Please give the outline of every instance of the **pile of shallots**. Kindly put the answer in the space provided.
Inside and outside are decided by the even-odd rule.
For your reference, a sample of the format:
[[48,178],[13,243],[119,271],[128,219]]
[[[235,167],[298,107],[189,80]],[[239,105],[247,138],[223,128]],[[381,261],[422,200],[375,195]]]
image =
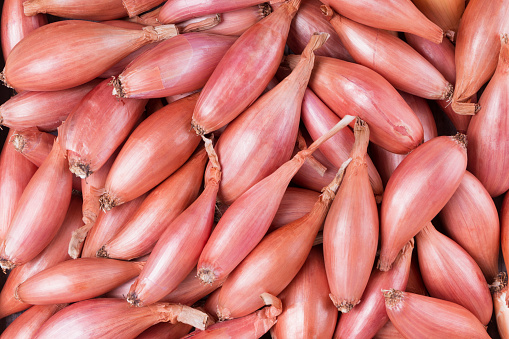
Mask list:
[[509,197],[503,198],[509,187],[509,0],[275,0],[265,4],[258,0],[7,0],[3,1],[1,39],[5,64],[0,79],[13,96],[0,106],[0,124],[9,130],[0,158],[0,266],[8,276],[0,292],[0,318],[16,318],[4,331],[1,338],[314,338],[486,338],[509,338],[509,299],[504,260],[509,261]]

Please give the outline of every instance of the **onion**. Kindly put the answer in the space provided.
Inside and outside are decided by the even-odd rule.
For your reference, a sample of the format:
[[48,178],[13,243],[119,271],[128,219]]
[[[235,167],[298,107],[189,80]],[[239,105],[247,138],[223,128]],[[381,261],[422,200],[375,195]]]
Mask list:
[[190,332],[193,326],[182,323],[173,324],[165,323],[160,323],[152,326],[136,337],[136,339],[177,339],[181,338]]
[[[331,58],[317,56],[314,69],[309,82],[309,86],[320,99],[340,117],[347,113],[357,115],[370,126],[370,139],[378,145],[394,153],[406,154],[419,145],[423,137],[422,125],[410,108],[388,81],[372,70],[363,66]],[[291,68],[295,67],[300,57],[295,55],[288,55],[286,58]]]
[[0,248],[0,266],[5,270],[21,265],[35,258],[52,240],[63,222],[71,200],[72,182],[71,174],[67,169],[67,161],[64,157],[64,153],[57,140],[54,144],[51,152],[33,176],[24,191],[20,199],[16,210]]
[[180,94],[196,90],[203,87],[221,59],[228,49],[237,38],[203,33],[187,33],[176,37],[158,45],[154,48],[135,59],[114,81],[114,94],[120,97],[133,98],[155,98]]
[[207,30],[208,33],[218,34],[223,35],[240,36],[248,29],[262,19],[269,15],[272,11],[272,9],[268,3],[265,3],[228,12],[226,12],[221,14],[221,21],[218,25]]
[[382,272],[375,269],[372,272],[365,290],[362,296],[360,304],[355,307],[348,313],[341,315],[335,334],[335,338],[372,338],[384,325],[389,320],[386,312],[384,296],[379,292],[389,286],[393,286],[403,290],[407,284],[411,265],[412,253],[414,246],[414,239],[407,243],[399,254],[392,269],[386,272]]
[[253,186],[233,203],[223,215],[213,232],[201,254],[198,263],[198,275],[203,282],[211,283],[226,276],[254,249],[268,229],[286,189],[292,177],[302,165],[307,157],[325,141],[353,120],[353,116],[345,116],[334,128],[312,144],[308,149],[301,151],[289,161],[284,164],[273,173]]
[[23,2],[24,12],[25,16],[32,16],[41,13],[45,13],[61,17],[73,19],[80,19],[97,21],[110,20],[125,17],[127,13],[120,0],[75,0],[71,1],[53,0],[28,0]]
[[100,198],[101,208],[106,211],[121,204],[132,200],[147,192],[160,183],[180,167],[191,155],[201,140],[189,129],[192,111],[196,103],[197,93],[164,107],[143,121],[132,133],[122,148],[109,173],[106,182],[104,192]]
[[189,205],[195,201],[199,193],[207,158],[205,150],[201,149],[179,169],[151,192],[131,218],[123,224],[121,228],[98,252],[103,256],[118,259],[128,260],[140,257],[150,253],[158,240],[169,226]]
[[83,84],[95,78],[126,56],[144,45],[172,37],[177,34],[176,29],[173,25],[153,27],[147,27],[142,30],[125,29],[88,21],[76,20],[65,20],[46,25],[38,29],[24,39],[15,47],[7,59],[3,74],[3,80],[9,86],[24,90],[37,91],[49,91],[62,90]]
[[507,103],[507,93],[509,89],[508,81],[509,55],[509,37],[507,34],[501,37],[502,41],[498,65],[495,73],[486,87],[479,101],[482,109],[472,118],[467,134],[469,139],[468,150],[469,157],[468,168],[481,182],[492,197],[498,196],[509,190],[509,179],[500,174],[508,168],[509,164],[508,150],[509,142],[509,136],[507,132],[509,121],[506,117],[508,108]]
[[310,212],[319,196],[319,193],[311,190],[293,187],[288,187],[282,199],[278,209],[272,221],[270,229],[274,230],[292,222],[302,217]]
[[8,315],[27,309],[30,305],[22,303],[14,298],[16,286],[35,274],[55,265],[60,262],[70,259],[67,253],[67,248],[73,231],[82,225],[81,216],[81,198],[77,196],[73,196],[65,218],[57,234],[49,245],[36,257],[24,265],[14,268],[10,273],[0,293],[0,319]]
[[13,132],[11,137],[7,139],[9,143],[11,143],[14,148],[36,166],[40,167],[46,158],[50,153],[56,138],[53,134],[41,132],[33,128]]
[[42,325],[54,314],[66,306],[65,304],[58,304],[56,305],[45,305],[33,306],[18,317],[2,332],[2,338],[18,339],[27,338],[34,338]]
[[416,255],[413,255],[411,262],[410,271],[407,284],[405,290],[407,292],[424,295],[428,295],[428,294],[423,281],[418,264],[418,259]]
[[461,21],[456,42],[456,52],[455,56],[456,66],[456,83],[452,103],[452,107],[457,114],[475,114],[483,104],[468,103],[467,100],[478,91],[481,87],[494,73],[497,66],[497,53],[500,49],[500,34],[508,31],[509,27],[506,18],[509,14],[509,1],[494,1],[486,3],[482,0],[472,0],[468,4]]
[[82,100],[84,96],[94,88],[100,81],[94,80],[83,85],[66,90],[50,92],[26,92],[20,93],[12,97],[0,106],[0,124],[15,129],[23,129],[35,127],[43,131],[51,131],[56,129],[67,117],[78,103]]
[[385,299],[387,313],[391,321],[398,331],[406,338],[431,338],[435,337],[446,338],[490,338],[484,327],[472,313],[463,307],[451,302],[392,289],[383,291]]
[[382,270],[389,270],[397,254],[406,242],[418,233],[428,222],[432,220],[445,205],[460,184],[466,168],[467,157],[466,152],[466,137],[460,133],[454,137],[442,136],[431,139],[420,146],[407,156],[396,169],[387,184],[381,210],[381,250],[378,268]]
[[76,337],[103,338],[114,336],[121,338],[133,338],[151,326],[161,322],[183,322],[199,328],[204,329],[208,318],[204,313],[186,306],[163,303],[156,304],[151,306],[135,308],[130,306],[122,299],[92,299],[73,304],[60,311],[48,320],[42,327],[37,335],[38,339],[59,337],[63,333],[70,338]]
[[159,5],[165,1],[163,0],[122,0],[122,3],[126,10],[130,18],[131,17],[141,13],[145,12]]
[[[314,63],[314,56],[313,52],[325,43],[328,37],[325,32],[313,35],[296,69],[275,87],[261,97],[234,121],[230,123],[220,137],[217,144],[217,152],[221,163],[223,174],[218,197],[221,202],[230,205],[250,188],[258,182],[272,173],[280,166],[291,157],[298,131],[302,100]],[[200,98],[194,112],[199,108]]]
[[279,296],[284,306],[283,311],[279,316],[276,324],[271,330],[271,334],[273,338],[282,339],[289,338],[331,338],[337,321],[337,310],[330,301],[329,296],[329,288],[326,276],[323,256],[321,247],[314,247],[311,251],[306,261],[297,275],[283,292]]
[[214,219],[215,205],[221,177],[221,168],[218,158],[210,140],[204,137],[205,145],[211,165],[211,174],[206,180],[205,188],[198,198],[176,218],[170,223],[157,242],[148,259],[146,265],[135,282],[133,283],[127,296],[127,301],[134,306],[141,306],[148,305],[160,300],[166,295],[176,289],[180,282],[184,280],[191,270],[196,266],[199,257],[212,230]]
[[270,15],[251,27],[229,49],[219,63],[205,85],[200,96],[195,109],[192,122],[194,129],[200,134],[207,134],[224,126],[233,120],[258,98],[275,74],[283,56],[285,43],[287,39],[291,21],[299,8],[300,0],[290,0],[279,7]]
[[376,339],[405,339],[405,338],[396,328],[392,323],[391,321],[388,321],[376,334],[373,338]]
[[369,181],[366,158],[366,154],[369,141],[369,129],[367,124],[358,118],[354,130],[356,140],[350,155],[352,161],[346,171],[344,180],[337,194],[337,198],[331,207],[324,224],[324,254],[326,271],[331,292],[330,297],[336,307],[343,313],[347,313],[358,303],[367,284],[375,258],[378,239],[378,215],[376,202]]
[[36,305],[46,305],[62,303],[69,303],[93,298],[101,295],[107,292],[128,280],[139,275],[143,267],[144,263],[136,262],[128,262],[111,259],[89,258],[78,258],[80,259],[65,261],[60,263],[34,275],[26,280],[17,287],[15,292],[17,299],[25,303]]
[[495,313],[495,317],[498,329],[498,333],[502,339],[506,339],[509,338],[509,307],[507,303],[507,294],[508,290],[507,283],[507,272],[501,272],[498,276],[495,281],[491,287],[493,295],[493,300]]
[[[38,168],[23,156],[17,152],[11,143],[5,141],[0,158],[0,241],[4,241],[8,228],[15,213],[18,202],[21,197],[23,192],[37,169]],[[10,130],[7,136],[7,141],[12,138],[14,131]]]
[[371,27],[392,31],[400,31],[407,32],[418,35],[439,44],[442,40],[443,32],[441,28],[426,18],[424,14],[420,12],[410,0],[401,0],[385,1],[381,2],[372,0],[365,0],[352,2],[347,0],[328,0],[323,2],[331,7],[340,14],[352,20]]
[[454,36],[458,29],[460,19],[465,9],[465,0],[412,0],[416,7],[432,21],[442,28],[447,35],[451,34]]
[[488,285],[479,267],[466,251],[453,241],[437,231],[429,222],[416,237],[420,270],[425,285],[431,296],[454,302],[466,308],[471,312],[485,325],[490,321],[493,307]]

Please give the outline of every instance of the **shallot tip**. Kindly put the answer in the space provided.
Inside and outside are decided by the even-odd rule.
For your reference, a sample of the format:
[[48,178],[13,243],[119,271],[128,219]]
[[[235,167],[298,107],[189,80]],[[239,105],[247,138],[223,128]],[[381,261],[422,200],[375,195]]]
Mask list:
[[385,297],[385,301],[386,307],[393,308],[397,306],[402,302],[403,298],[403,292],[395,289],[384,290],[382,289],[381,291]]

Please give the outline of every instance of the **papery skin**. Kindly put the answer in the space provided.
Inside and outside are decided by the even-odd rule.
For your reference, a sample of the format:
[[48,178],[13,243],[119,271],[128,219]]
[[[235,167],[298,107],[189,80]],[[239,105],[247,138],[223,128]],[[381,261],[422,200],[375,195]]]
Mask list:
[[453,33],[457,32],[459,25],[460,19],[465,9],[465,1],[461,0],[413,0],[413,2],[418,9],[432,21],[441,27],[444,32],[452,31]]
[[399,332],[405,337],[417,339],[435,337],[460,339],[461,338],[490,338],[484,327],[474,315],[464,307],[451,302],[438,299],[400,291],[394,291],[402,296],[392,300],[386,295],[386,309],[390,320]]
[[124,224],[117,234],[101,248],[107,257],[125,260],[133,259],[151,252],[158,240],[173,221],[190,205],[195,201],[199,194],[207,157],[204,149],[198,152],[185,164],[150,193],[133,216]]
[[263,3],[263,0],[204,0],[172,0],[171,2],[167,2],[161,9],[158,20],[163,23],[178,23],[190,19],[210,14],[222,13],[249,7],[250,6],[257,5]]
[[36,257],[52,240],[63,222],[70,203],[72,190],[72,177],[67,167],[68,165],[58,141],[56,141],[51,152],[33,176],[22,194],[0,250],[0,263],[3,269],[11,269],[16,266],[22,265]]
[[332,204],[323,228],[323,243],[325,264],[329,285],[331,292],[330,297],[335,306],[343,313],[347,313],[358,303],[368,282],[375,258],[379,232],[379,221],[376,201],[369,180],[367,165],[367,148],[369,141],[369,126],[364,122],[357,121],[354,130],[356,140],[350,155],[352,159],[346,170],[343,181],[337,193],[337,197]]
[[[38,168],[16,151],[11,143],[5,141],[0,157],[0,241],[3,241],[15,212],[19,201],[25,188]],[[9,141],[15,130],[10,130],[7,137]]]
[[353,2],[346,0],[327,0],[322,2],[330,6],[336,11],[342,15],[350,19],[365,25],[391,31],[400,31],[412,33],[423,37],[436,43],[442,42],[443,30],[424,16],[410,0],[397,0],[380,2],[371,0],[361,0]]
[[337,310],[330,301],[329,294],[330,290],[328,285],[321,246],[315,246],[311,251],[306,261],[297,275],[279,296],[283,304],[283,312],[278,316],[278,320],[275,326],[271,328],[271,334],[273,339],[316,338],[331,338],[334,332],[337,319]]
[[468,168],[480,181],[493,198],[509,190],[509,179],[504,175],[499,175],[506,171],[509,166],[509,138],[508,131],[509,121],[507,117],[509,85],[509,50],[508,35],[502,37],[503,43],[500,51],[497,69],[480,98],[479,102],[481,109],[472,119],[467,132],[469,140],[468,147],[469,160]]
[[13,47],[27,35],[34,30],[48,23],[46,16],[42,14],[32,17],[24,16],[23,5],[24,0],[5,0],[3,3],[1,22],[1,42],[4,60],[8,57]]
[[392,323],[391,321],[388,321],[376,334],[373,338],[376,339],[405,339],[405,338],[396,328]]
[[503,339],[509,338],[509,307],[507,303],[508,292],[507,281],[507,273],[501,272],[499,276],[495,282],[492,286],[493,300],[495,315],[499,335]]
[[348,313],[341,315],[336,330],[334,338],[344,338],[351,337],[368,339],[373,337],[384,325],[389,320],[385,308],[385,301],[383,296],[379,291],[392,287],[399,289],[404,290],[408,282],[414,243],[413,238],[403,249],[399,254],[392,269],[386,272],[382,272],[376,269],[373,270],[368,283],[361,299],[361,303],[355,307]]
[[[400,92],[401,95],[419,119],[423,127],[424,133],[424,142],[438,136],[437,127],[431,110],[427,102],[423,99],[404,92]],[[397,167],[406,156],[401,154],[396,154],[388,151],[375,144],[371,144],[370,147],[372,158],[381,177],[384,185],[386,185],[391,175]]]
[[338,34],[345,47],[357,62],[377,72],[390,82],[396,89],[427,99],[442,100],[449,99],[453,91],[452,86],[435,67],[410,46],[396,36],[382,30],[363,25],[334,13],[330,22]]
[[193,327],[189,325],[181,323],[174,324],[164,323],[160,323],[152,326],[136,337],[136,339],[179,339],[189,333]]
[[[456,45],[455,55],[456,69],[456,81],[452,105],[455,112],[465,114],[475,114],[480,107],[474,104],[462,104],[478,91],[484,83],[488,81],[495,71],[497,64],[497,53],[500,48],[500,34],[507,33],[509,25],[506,19],[509,14],[509,1],[505,0],[486,2],[482,0],[471,0],[467,6],[460,23]],[[482,108],[482,102],[478,103]]]
[[[337,123],[341,119],[333,112],[308,88],[304,95],[302,106],[302,121],[313,140],[318,139],[324,133]],[[354,144],[355,139],[351,130],[345,128],[340,131],[334,136],[326,142],[320,146],[320,150],[331,163],[338,169],[345,160],[349,159],[349,154]],[[366,159],[368,167],[368,173],[375,197],[381,198],[383,191],[383,185],[379,173],[368,155]]]
[[430,222],[416,237],[420,271],[425,285],[429,293],[433,297],[454,302],[465,307],[471,312],[485,325],[490,321],[493,307],[488,284],[481,270],[475,261],[463,248],[447,237],[436,230]]
[[20,302],[14,298],[16,286],[35,274],[55,265],[60,262],[70,259],[67,250],[72,232],[78,228],[83,224],[81,220],[81,206],[82,202],[81,198],[77,196],[73,196],[65,218],[57,234],[52,241],[38,256],[22,266],[14,268],[10,273],[0,293],[0,319],[8,315],[27,309],[30,305]]
[[[292,183],[304,188],[312,190],[316,192],[321,192],[322,188],[328,185],[333,179],[338,170],[338,168],[328,161],[326,157],[319,151],[321,150],[316,150],[313,154],[314,158],[327,168],[323,176],[311,165],[310,161],[306,161],[292,179]],[[294,150],[293,155],[297,154],[299,150],[297,146]],[[312,139],[309,137],[307,138],[310,140]]]
[[[176,34],[175,27],[171,33],[165,28],[159,28],[147,27],[140,31],[120,28],[93,22],[78,20],[64,20],[45,25],[16,45],[7,59],[3,74],[5,82],[10,86],[19,89],[33,91],[53,91],[66,89],[83,84],[95,78],[126,56],[144,45],[160,40],[163,36],[168,37]],[[160,35],[156,30],[163,31]]]
[[53,134],[42,132],[33,128],[25,129],[20,131],[16,130],[11,137],[6,140],[20,153],[35,165],[35,166],[40,167],[51,151],[56,138]]
[[488,283],[491,283],[498,273],[498,261],[500,238],[500,227],[498,213],[495,205],[489,194],[478,179],[474,175],[467,171],[464,176],[459,187],[451,198],[439,214],[444,228],[448,235],[470,254],[482,270]]
[[431,221],[445,205],[460,184],[466,168],[467,160],[465,135],[458,134],[454,137],[440,136],[429,140],[410,153],[398,166],[389,180],[385,191],[381,209],[381,226],[380,230],[381,242],[380,260],[377,267],[382,270],[388,270],[402,246],[423,228],[427,222]]
[[302,217],[306,214],[310,212],[314,205],[320,194],[315,191],[294,187],[288,187],[282,199],[277,212],[272,221],[271,226],[272,230],[279,228]]
[[81,257],[95,257],[97,253],[105,243],[109,241],[120,229],[135,213],[143,202],[147,195],[145,194],[120,206],[107,213],[100,212],[93,226],[88,233],[82,250]]
[[116,94],[127,98],[156,98],[175,95],[193,91],[203,87],[226,52],[235,41],[236,37],[223,36],[201,32],[194,32],[180,35],[159,44],[148,52],[136,58],[118,77],[121,89],[116,89]]
[[163,0],[122,0],[122,3],[129,15],[129,17],[132,17],[136,15],[147,11],[159,5],[165,1]]
[[105,186],[105,192],[101,197],[101,208],[108,211],[113,207],[132,200],[147,192],[165,179],[186,162],[200,142],[200,138],[189,128],[191,120],[192,111],[196,103],[198,93],[164,107],[143,121],[131,134],[118,155],[108,175]]
[[248,29],[262,19],[270,14],[272,10],[269,4],[259,4],[261,5],[244,8],[229,12],[221,13],[221,21],[218,25],[207,30],[208,33],[235,36],[240,36]]
[[146,307],[131,307],[123,299],[113,299],[99,298],[78,302],[67,307],[50,318],[42,327],[36,338],[40,339],[45,338],[53,338],[61,336],[64,332],[67,338],[110,338],[114,337],[123,338],[134,338],[148,328],[160,322],[169,322],[174,323],[179,320],[179,314],[186,306],[161,303]]
[[38,305],[46,305],[75,302],[100,296],[128,280],[139,275],[144,264],[137,262],[130,262],[111,259],[89,258],[77,258],[79,259],[65,261],[57,264],[27,279],[16,288],[16,297],[21,301],[29,304]]
[[[377,73],[366,67],[340,60],[317,56],[314,69],[309,82],[309,86],[320,99],[340,117],[346,114],[355,114],[368,123],[370,127],[370,140],[380,146],[392,152],[400,154],[406,154],[419,145],[423,138],[423,130],[421,124],[416,116],[390,83]],[[288,55],[286,58],[291,68],[295,67],[300,57],[295,55]]]
[[330,36],[328,42],[321,48],[314,53],[317,55],[331,57],[348,61],[353,62],[355,61],[345,48],[334,29],[322,14],[320,10],[322,3],[318,0],[302,0],[301,5],[291,24],[287,42],[290,49],[297,54],[301,54],[310,38],[314,32],[327,32]]
[[123,6],[121,0],[76,0],[72,1],[64,0],[28,0],[23,3],[25,16],[32,16],[38,13],[45,13],[65,18],[74,19],[79,19],[95,21],[111,20],[121,18],[127,16],[127,12]]
[[[307,86],[307,82],[312,71],[314,62],[314,51],[327,42],[328,36],[325,32],[312,36],[299,63],[291,74],[272,89],[263,95],[234,121],[229,124],[221,135],[216,146],[218,156],[220,160],[223,174],[218,195],[218,199],[229,206],[239,197],[255,184],[272,173],[286,161],[290,159],[297,137],[301,113],[302,99]],[[210,176],[207,169],[206,177]],[[194,114],[199,104],[199,99]]]
[[47,320],[54,314],[64,307],[66,305],[59,304],[55,305],[44,305],[32,306],[13,321],[2,333],[0,338],[9,339],[14,339],[33,338],[44,323]]
[[503,254],[504,262],[505,263],[509,262],[509,197],[507,194],[503,201],[500,214],[501,236],[501,249]]
[[299,7],[301,0],[290,0],[279,7],[270,15],[254,25],[241,36],[228,50],[217,66],[204,87],[197,103],[193,116],[193,128],[200,134],[207,134],[221,128],[233,120],[258,98],[276,73],[284,53],[284,48],[292,20]]
[[23,129],[35,127],[42,131],[52,131],[59,127],[75,107],[83,98],[86,94],[90,92],[95,86],[99,84],[99,80],[93,80],[85,84],[65,90],[49,92],[44,91],[26,92],[20,93],[12,97],[0,106],[0,124],[15,129]]
[[423,282],[419,267],[416,253],[415,251],[411,261],[410,271],[408,277],[408,281],[406,286],[405,291],[408,292],[424,295],[428,295],[428,294]]

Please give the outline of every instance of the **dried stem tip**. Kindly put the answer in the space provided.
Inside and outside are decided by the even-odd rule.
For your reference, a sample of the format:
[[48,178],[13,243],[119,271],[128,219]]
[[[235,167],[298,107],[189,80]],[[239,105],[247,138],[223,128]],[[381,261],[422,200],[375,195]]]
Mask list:
[[23,135],[15,133],[16,134],[13,134],[10,140],[11,145],[12,144],[16,151],[23,154],[25,150],[25,147],[27,143]]
[[390,290],[381,290],[385,298],[386,307],[393,308],[399,305],[403,300],[403,292],[398,290],[392,289],[388,289]]
[[462,146],[466,151],[467,148],[467,135],[462,133],[460,133],[458,132],[453,138],[456,142]]
[[198,271],[197,275],[201,282],[205,284],[211,284],[215,282],[217,278],[216,274],[213,271],[213,269],[207,268],[200,268]]
[[490,288],[491,293],[493,294],[497,293],[501,291],[505,288],[507,287],[508,280],[506,272],[500,272],[494,280],[494,282],[489,286]]
[[112,79],[109,84],[109,85],[113,86],[112,95],[116,96],[118,99],[121,98],[126,98],[126,93],[124,92],[122,84],[119,78],[112,77]]

